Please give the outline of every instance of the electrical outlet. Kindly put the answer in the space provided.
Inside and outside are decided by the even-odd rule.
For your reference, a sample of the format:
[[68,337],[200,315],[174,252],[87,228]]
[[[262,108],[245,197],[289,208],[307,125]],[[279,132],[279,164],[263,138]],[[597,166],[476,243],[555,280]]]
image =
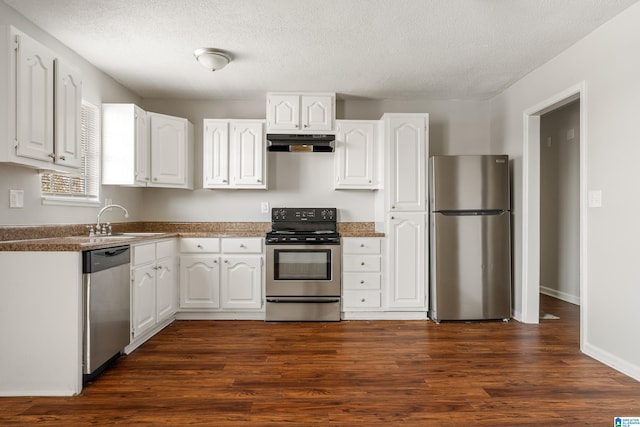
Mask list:
[[261,205],[261,212],[264,213],[269,213],[269,202],[262,202]]
[[602,207],[602,192],[599,190],[593,190],[588,192],[588,206],[592,208],[598,208]]
[[111,198],[105,198],[104,201],[104,206],[107,206],[113,204],[113,202]]

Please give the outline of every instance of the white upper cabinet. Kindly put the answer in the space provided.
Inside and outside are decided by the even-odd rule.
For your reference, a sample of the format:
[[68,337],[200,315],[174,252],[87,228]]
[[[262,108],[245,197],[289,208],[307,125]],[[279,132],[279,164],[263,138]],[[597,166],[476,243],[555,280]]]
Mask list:
[[102,104],[102,183],[106,185],[140,186],[145,187],[150,180],[150,148],[149,127],[147,113],[134,104]]
[[266,146],[262,121],[252,122],[244,122],[236,121],[231,124],[232,130],[231,146],[230,148],[232,163],[232,183],[235,187],[242,188],[266,188],[264,172],[265,168]]
[[192,126],[186,119],[157,113],[148,113],[150,129],[151,147],[151,177],[150,186],[178,188],[193,188],[193,182],[191,176],[191,142]]
[[335,115],[335,93],[267,93],[267,133],[329,133],[334,131]]
[[189,189],[193,189],[193,126],[187,119],[155,113],[146,112],[133,104],[102,104],[103,127],[102,183],[106,185],[146,186]]
[[377,189],[379,185],[376,168],[377,135],[378,121],[357,121],[337,120],[336,125],[336,134],[334,164],[334,189]]
[[82,82],[79,71],[70,66],[60,59],[55,59],[55,147],[56,163],[80,169],[82,161],[80,132],[81,128],[80,122],[82,102]]
[[386,155],[388,182],[388,211],[425,211],[427,205],[426,174],[427,156],[428,114],[404,115],[385,114],[383,117],[385,128],[387,144],[387,151]]
[[81,166],[80,157],[80,119],[82,82],[79,73],[62,60],[56,58],[56,54],[45,46],[13,27],[0,27],[0,56],[6,58],[8,66],[0,68],[0,91],[3,95],[4,108],[0,108],[0,161],[36,168],[74,172]]
[[218,189],[266,189],[266,146],[263,120],[223,120],[205,119],[203,123],[203,188]]
[[224,188],[230,186],[229,175],[229,121],[225,120],[217,120],[205,119],[203,123],[203,188]]

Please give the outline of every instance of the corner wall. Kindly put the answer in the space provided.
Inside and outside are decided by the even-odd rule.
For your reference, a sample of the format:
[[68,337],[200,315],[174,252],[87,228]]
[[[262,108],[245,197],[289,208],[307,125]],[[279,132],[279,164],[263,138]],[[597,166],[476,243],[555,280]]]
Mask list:
[[640,341],[637,330],[637,304],[640,299],[640,270],[636,267],[640,250],[640,224],[637,213],[640,209],[640,197],[636,197],[640,174],[638,163],[640,156],[640,98],[640,55],[640,3],[636,3],[555,58],[537,69],[491,100],[491,140],[493,152],[506,152],[512,159],[513,186],[515,310],[522,310],[523,204],[523,112],[584,81],[587,95],[580,99],[586,114],[586,132],[582,135],[586,165],[586,190],[602,190],[602,208],[586,208],[586,193],[581,193],[582,207],[585,211],[582,275],[583,351],[601,361],[635,378],[640,380]]

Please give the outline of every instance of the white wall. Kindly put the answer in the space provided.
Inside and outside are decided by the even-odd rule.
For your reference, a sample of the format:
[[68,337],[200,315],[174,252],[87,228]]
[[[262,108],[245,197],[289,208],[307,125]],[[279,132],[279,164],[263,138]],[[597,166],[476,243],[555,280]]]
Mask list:
[[[39,178],[38,171],[26,168],[0,164],[0,225],[50,224],[93,223],[100,207],[45,206],[41,204]],[[81,71],[83,82],[83,98],[89,102],[99,106],[104,102],[138,102],[140,98],[106,75],[20,15],[15,10],[0,2],[0,25],[12,25],[44,44]],[[117,202],[127,203],[131,214],[130,220],[137,220],[144,214],[139,195],[140,190],[103,187],[102,198],[108,197]],[[9,209],[9,189],[23,189],[25,197],[25,207],[21,209]],[[115,221],[124,220],[116,214],[104,219]],[[0,59],[6,62],[6,57]]]
[[579,226],[580,210],[579,197],[580,187],[579,183],[580,139],[580,105],[577,101],[541,116],[540,127],[540,284],[541,292],[578,305],[580,296],[579,273]]
[[[158,189],[146,189],[144,195],[144,202],[148,209],[147,219],[158,221],[168,220],[179,221],[269,221],[269,214],[260,213],[260,202],[267,201],[272,206],[335,206],[339,208],[340,221],[374,221],[374,193],[370,191],[333,190],[333,153],[268,153],[268,191],[252,190],[199,190],[192,192],[180,190]],[[393,101],[355,100],[346,99],[337,102],[337,119],[377,120],[386,112],[428,112],[430,116],[430,140],[431,154],[465,154],[489,152],[489,102],[411,100],[407,101]],[[196,182],[201,180],[202,166],[200,161],[202,153],[202,119],[207,118],[264,119],[266,112],[266,100],[247,101],[231,100],[202,101],[184,100],[144,99],[141,106],[150,111],[187,117],[195,125]]]
[[640,224],[637,213],[640,209],[640,199],[637,195],[640,172],[638,161],[640,157],[640,99],[640,54],[640,2],[628,9],[555,58],[525,77],[491,101],[491,133],[492,151],[508,153],[512,158],[514,194],[514,241],[515,309],[521,310],[522,272],[522,256],[523,112],[581,82],[586,81],[586,95],[580,98],[586,113],[586,131],[582,136],[586,159],[586,185],[589,190],[602,190],[602,208],[589,208],[586,213],[586,251],[582,293],[584,338],[582,350],[640,380],[640,334],[637,328],[637,305],[640,300],[640,270],[637,266],[640,249]]

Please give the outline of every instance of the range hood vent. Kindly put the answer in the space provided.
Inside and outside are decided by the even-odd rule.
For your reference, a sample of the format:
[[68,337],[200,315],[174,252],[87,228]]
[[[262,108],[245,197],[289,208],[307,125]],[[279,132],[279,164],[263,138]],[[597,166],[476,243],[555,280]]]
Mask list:
[[335,135],[323,134],[267,134],[267,150],[275,152],[296,152],[300,151],[307,152],[334,152]]

